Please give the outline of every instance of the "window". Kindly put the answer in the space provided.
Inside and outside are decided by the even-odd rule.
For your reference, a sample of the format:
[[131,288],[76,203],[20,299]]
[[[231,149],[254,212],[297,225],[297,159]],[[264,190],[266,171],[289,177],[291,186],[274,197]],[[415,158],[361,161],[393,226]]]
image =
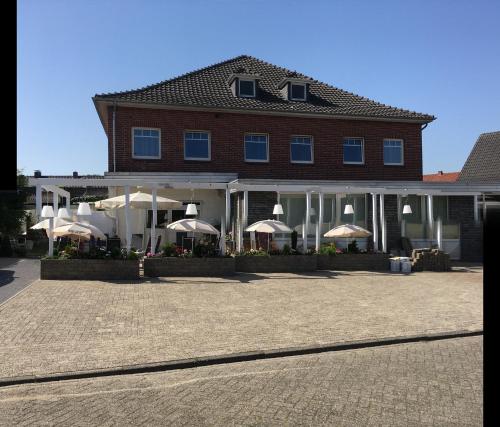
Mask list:
[[265,134],[245,134],[245,161],[254,162],[268,162],[268,136]]
[[302,84],[296,84],[290,83],[290,99],[293,100],[305,101],[306,97],[306,86]]
[[255,97],[255,81],[253,80],[245,80],[239,79],[239,96],[242,97]]
[[396,139],[384,139],[384,149],[383,147],[384,163],[386,165],[403,165],[403,141]]
[[313,144],[312,137],[308,136],[292,136],[291,145],[291,163],[313,163]]
[[362,138],[348,138],[344,140],[343,148],[343,160],[344,164],[364,164],[364,142]]
[[161,159],[160,150],[160,129],[142,128],[133,128],[133,158],[156,159]]
[[211,160],[211,154],[210,133],[205,131],[186,131],[184,135],[184,156],[185,160]]

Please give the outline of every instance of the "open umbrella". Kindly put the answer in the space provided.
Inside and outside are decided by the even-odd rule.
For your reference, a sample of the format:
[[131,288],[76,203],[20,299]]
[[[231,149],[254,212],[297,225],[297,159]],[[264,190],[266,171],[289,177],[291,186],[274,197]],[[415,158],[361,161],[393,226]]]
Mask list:
[[346,224],[335,227],[324,234],[324,237],[329,237],[350,238],[359,238],[368,237],[372,235],[370,231],[356,225],[350,224]]
[[92,237],[93,235],[96,239],[98,238],[102,240],[106,240],[106,235],[97,227],[91,224],[83,222],[74,222],[72,223],[82,227],[87,228],[90,230]]
[[207,222],[198,219],[192,218],[187,218],[168,224],[166,228],[179,232],[189,232],[206,234],[210,234],[219,235],[220,233],[216,228]]
[[[45,229],[47,232],[48,235],[49,223],[49,219],[45,219],[30,227],[30,229]],[[56,217],[54,218],[53,219],[53,226],[54,228],[69,224],[70,224],[70,222],[61,218],[57,217]]]
[[69,224],[58,227],[53,230],[53,236],[56,237],[64,237],[62,236],[89,240],[92,233],[90,229],[74,223]]
[[[140,191],[130,194],[129,199],[131,208],[138,209],[150,209],[152,206],[153,198],[151,194],[145,193]],[[102,200],[95,202],[95,207],[99,209],[113,209],[125,207],[125,195],[118,196]],[[163,210],[177,208],[182,206],[182,202],[159,196],[157,196],[157,208]]]
[[269,251],[269,235],[273,233],[290,233],[293,231],[286,224],[280,221],[268,219],[269,220],[264,220],[256,222],[247,227],[244,231],[253,232],[260,232],[268,234],[268,253]]

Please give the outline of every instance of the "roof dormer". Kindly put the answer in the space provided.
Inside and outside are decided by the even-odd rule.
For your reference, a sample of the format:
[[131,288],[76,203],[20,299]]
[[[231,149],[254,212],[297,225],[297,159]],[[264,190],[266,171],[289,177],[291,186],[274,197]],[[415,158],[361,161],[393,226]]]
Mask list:
[[278,89],[282,92],[284,98],[291,101],[307,101],[308,95],[309,80],[303,78],[293,77],[286,77],[282,79],[278,85]]
[[228,83],[234,96],[242,98],[255,98],[257,94],[258,81],[260,77],[260,75],[256,73],[252,73],[246,70],[239,69],[229,76]]

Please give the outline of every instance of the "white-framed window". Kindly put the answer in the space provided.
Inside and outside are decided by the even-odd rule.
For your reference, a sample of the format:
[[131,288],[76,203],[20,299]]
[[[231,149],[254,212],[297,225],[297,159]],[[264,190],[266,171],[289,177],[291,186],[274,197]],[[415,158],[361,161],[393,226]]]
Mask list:
[[197,131],[189,130],[184,132],[184,160],[198,160],[207,161],[211,160],[211,135],[209,131]]
[[313,138],[310,136],[306,136],[299,135],[295,136],[292,136],[290,146],[290,155],[291,163],[306,163],[310,164],[314,162],[313,151]]
[[242,97],[247,97],[254,98],[255,96],[255,80],[238,79],[239,89],[239,96]]
[[290,99],[292,100],[301,101],[305,101],[306,99],[306,86],[307,85],[303,84],[290,83]]
[[404,165],[403,144],[403,140],[399,139],[384,139],[383,144],[383,149],[384,165]]
[[364,142],[363,138],[345,138],[343,144],[343,164],[364,164]]
[[161,129],[153,128],[132,127],[132,157],[140,159],[161,159]]
[[254,134],[249,133],[245,134],[244,141],[245,157],[245,161],[250,162],[269,162],[269,157],[268,134]]

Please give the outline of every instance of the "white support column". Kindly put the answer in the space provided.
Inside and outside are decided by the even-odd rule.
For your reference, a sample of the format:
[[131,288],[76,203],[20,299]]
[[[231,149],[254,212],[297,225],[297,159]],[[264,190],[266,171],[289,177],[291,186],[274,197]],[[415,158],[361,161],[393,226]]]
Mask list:
[[54,223],[54,219],[55,218],[51,217],[49,219],[49,234],[48,238],[49,242],[49,247],[48,254],[49,256],[53,256],[54,252],[53,247],[54,246],[53,243],[54,239],[53,235]]
[[226,226],[227,230],[229,228],[231,211],[230,190],[227,187],[225,193],[225,214]]
[[378,231],[377,210],[377,194],[373,193],[372,194],[372,219],[373,237],[374,251],[378,251]]
[[441,251],[442,249],[442,222],[441,218],[439,218],[436,225],[437,227],[437,241],[438,247]]
[[398,222],[402,223],[402,199],[401,195],[398,194],[397,197],[397,212]]
[[241,252],[242,250],[242,218],[243,214],[242,203],[242,199],[238,193],[237,206],[237,220],[236,225],[237,231],[236,229],[237,234],[236,241],[237,248],[237,252]]
[[243,198],[243,229],[247,227],[248,223],[248,192],[246,189],[243,193],[244,197]]
[[303,248],[304,254],[307,250],[308,246],[307,247],[308,241],[308,234],[310,222],[311,200],[311,192],[307,190],[306,195],[306,215],[305,222],[304,226],[305,232],[303,236]]
[[156,235],[157,213],[157,190],[156,188],[152,188],[152,214],[151,235],[151,254],[155,255],[156,245]]
[[68,211],[69,212],[71,211],[71,207],[70,206],[71,200],[69,196],[68,196],[66,197],[65,198],[66,207]]
[[54,191],[53,193],[52,191],[53,199],[53,205],[54,215],[57,216],[59,207],[59,197],[58,193]]
[[341,219],[341,202],[342,194],[336,194],[335,197],[335,226],[336,226],[340,225]]
[[380,218],[381,230],[381,234],[382,252],[386,253],[387,251],[387,245],[386,226],[385,213],[384,198],[384,194],[380,194],[379,196],[380,202]]
[[130,185],[129,187],[128,185],[124,187],[125,193],[125,215],[126,237],[126,246],[127,252],[130,251],[131,247],[131,239],[130,214]]
[[480,196],[475,195],[474,198],[474,218],[475,224],[478,224],[479,222],[479,206],[478,197]]
[[427,215],[430,234],[430,244],[432,247],[432,243],[434,236],[434,228],[433,207],[433,196],[431,195],[427,195]]
[[37,183],[36,186],[36,211],[37,219],[40,220],[40,217],[42,209],[42,188],[40,183]]
[[324,213],[324,195],[321,191],[318,195],[318,206],[319,210],[317,220],[316,242],[316,251],[319,252],[321,244],[322,230],[323,219]]
[[222,255],[225,255],[226,253],[226,242],[225,238],[226,234],[226,221],[225,216],[221,216],[220,244],[220,250]]

